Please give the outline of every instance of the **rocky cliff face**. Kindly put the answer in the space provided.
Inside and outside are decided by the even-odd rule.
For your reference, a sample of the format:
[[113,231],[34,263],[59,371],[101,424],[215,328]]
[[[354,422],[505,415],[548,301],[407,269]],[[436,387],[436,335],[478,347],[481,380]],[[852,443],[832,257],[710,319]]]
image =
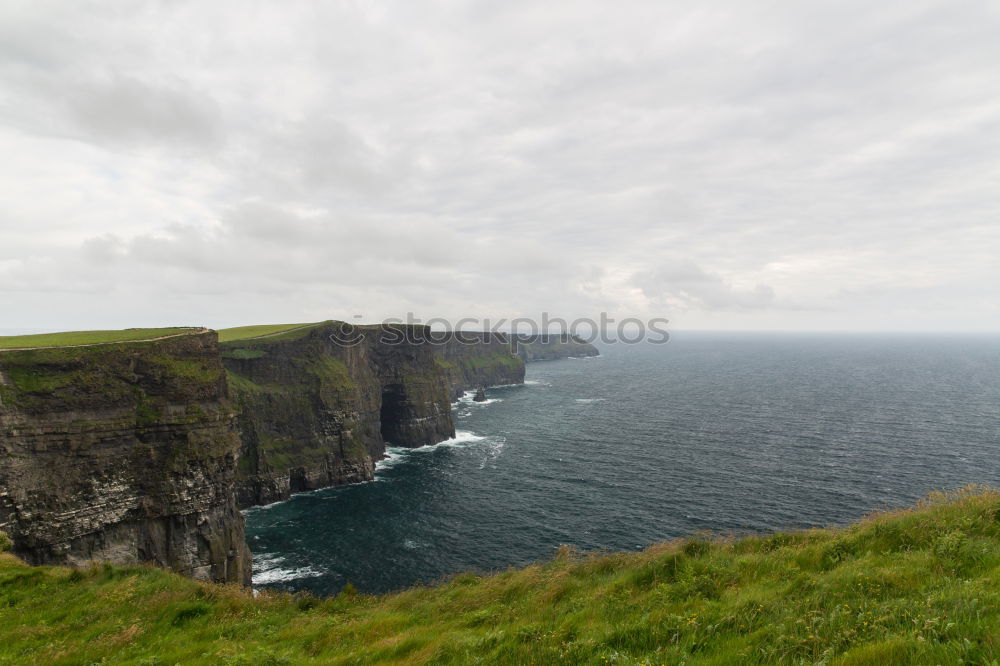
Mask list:
[[[384,456],[386,444],[413,447],[436,443],[454,436],[447,382],[430,345],[409,343],[427,332],[423,327],[398,328],[399,336],[386,336],[376,327],[358,327],[332,322],[280,335],[229,342],[222,345],[223,361],[228,371],[231,388],[241,409],[240,421],[243,443],[241,464],[236,489],[238,502],[243,507],[286,499],[290,493],[373,479],[375,463]],[[338,343],[334,340],[352,340],[353,344]]]
[[271,336],[218,344],[215,332],[203,330],[160,340],[73,347],[0,351],[0,529],[12,536],[15,552],[29,562],[77,564],[93,559],[126,565],[150,561],[198,579],[249,583],[250,561],[239,508],[281,500],[298,491],[370,480],[387,444],[414,447],[437,443],[455,435],[450,402],[472,388],[524,382],[524,361],[513,355],[507,335],[476,334],[433,339],[426,327],[357,327],[330,322]]
[[541,334],[537,335],[517,335],[517,355],[526,362],[599,356],[599,351],[592,345],[575,336],[564,334]]
[[502,333],[478,332],[454,332],[440,338],[433,345],[436,361],[446,375],[450,395],[453,400],[458,399],[466,391],[483,387],[523,383],[525,374],[524,360],[514,354],[509,337]]
[[91,559],[123,564],[152,562],[199,579],[249,583],[250,557],[232,490],[240,444],[214,331],[197,332],[158,341],[0,352],[0,529],[12,536],[15,553],[31,563],[80,563]]

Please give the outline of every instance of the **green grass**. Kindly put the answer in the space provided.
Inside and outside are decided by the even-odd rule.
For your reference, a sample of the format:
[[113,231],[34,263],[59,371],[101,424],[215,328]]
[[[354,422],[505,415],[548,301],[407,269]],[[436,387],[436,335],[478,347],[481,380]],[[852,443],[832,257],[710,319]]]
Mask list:
[[302,369],[317,378],[323,386],[329,389],[340,390],[346,392],[357,391],[357,386],[351,378],[346,365],[341,361],[328,356],[324,356],[314,359],[299,359]]
[[169,354],[158,354],[149,357],[149,361],[163,369],[164,374],[175,379],[187,379],[206,384],[221,380],[222,366],[199,360],[179,358]]
[[245,377],[227,369],[225,370],[230,391],[234,394],[255,394],[263,392],[265,388]]
[[420,587],[389,596],[369,597],[348,593],[326,600],[265,592],[255,599],[239,588],[196,583],[158,569],[100,566],[82,570],[27,566],[8,555],[0,555],[0,663],[259,664],[755,664],[997,664],[1000,657],[1000,492],[970,487],[957,493],[933,495],[913,509],[877,515],[847,528],[816,530],[730,540],[688,539],[655,546],[637,554],[582,555],[563,548],[552,561],[488,576],[464,574],[434,587]]
[[70,332],[12,336],[0,336],[0,349],[47,347],[99,344],[135,341],[139,341],[197,331],[201,329],[185,327],[175,327],[173,328],[159,328]]
[[496,353],[486,357],[478,356],[471,357],[466,361],[469,367],[473,369],[481,369],[502,366],[515,370],[521,367],[523,363],[520,359],[510,354],[504,353]]
[[454,362],[447,360],[440,356],[435,355],[434,360],[435,364],[444,369],[449,370],[457,369],[459,366]]
[[267,355],[267,351],[261,350],[237,348],[233,349],[228,349],[222,352],[222,357],[228,359],[245,360],[261,358]]
[[[13,336],[0,336],[0,349],[64,346],[138,341],[195,331],[200,329],[185,327],[164,328],[134,329],[99,331],[83,331]],[[264,337],[286,339],[282,334],[287,333],[293,337],[300,332],[304,334],[324,322],[314,323],[284,324],[248,326],[218,330],[219,342],[227,342]]]
[[[122,407],[147,398],[163,407],[179,400],[196,401],[215,395],[223,378],[221,365],[214,359],[197,356],[189,357],[187,351],[175,354],[177,347],[186,348],[189,334],[198,334],[202,329],[178,329],[183,337],[161,343],[145,342],[138,340],[81,346],[38,347],[25,350],[7,350],[0,353],[0,370],[8,381],[0,386],[0,401],[30,412],[107,410],[109,406]],[[141,423],[148,424],[154,413],[151,409],[140,410]]]
[[257,338],[265,336],[277,336],[277,334],[294,331],[297,329],[307,330],[319,325],[321,323],[299,323],[297,324],[286,324],[258,325],[221,329],[218,332],[220,342],[229,342],[248,339]]

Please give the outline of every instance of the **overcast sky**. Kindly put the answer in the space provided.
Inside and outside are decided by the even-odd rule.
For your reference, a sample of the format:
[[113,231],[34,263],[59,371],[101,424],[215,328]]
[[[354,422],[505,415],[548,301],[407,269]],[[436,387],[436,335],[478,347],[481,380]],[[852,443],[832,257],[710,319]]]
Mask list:
[[591,1],[57,2],[4,0],[0,16],[0,329],[67,329],[189,324],[214,326],[395,316],[494,317],[553,315],[668,317],[676,329],[1000,330],[1000,2],[989,1]]

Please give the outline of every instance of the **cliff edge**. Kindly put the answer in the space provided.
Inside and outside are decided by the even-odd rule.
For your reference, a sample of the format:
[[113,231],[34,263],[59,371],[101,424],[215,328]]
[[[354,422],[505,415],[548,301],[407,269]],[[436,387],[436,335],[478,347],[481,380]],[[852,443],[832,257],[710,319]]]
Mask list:
[[517,355],[526,362],[563,359],[564,358],[581,358],[599,356],[600,352],[591,344],[576,336],[568,334],[520,334],[515,337],[517,348]]
[[518,384],[523,384],[525,375],[525,361],[513,353],[509,336],[502,333],[462,331],[436,335],[436,340],[433,346],[436,362],[445,374],[452,401],[460,398],[465,392],[483,387]]
[[291,493],[374,479],[375,463],[384,456],[386,445],[417,447],[440,442],[455,436],[447,381],[430,345],[410,343],[406,340],[426,333],[425,327],[398,327],[401,338],[387,340],[376,326],[354,326],[338,322],[324,322],[266,336],[230,340],[220,345],[232,392],[239,405],[243,448],[236,488],[237,501],[243,507],[286,499]]
[[154,340],[0,351],[0,529],[10,534],[15,554],[34,564],[77,564],[94,559],[122,565],[152,562],[200,580],[250,583],[250,555],[244,539],[244,526],[232,494],[240,444],[214,331],[193,329]]
[[419,448],[455,437],[450,403],[470,389],[524,382],[524,361],[592,355],[598,350],[574,338],[547,336],[513,340],[503,333],[432,334],[428,327],[400,325],[356,326],[330,321],[310,324],[252,326],[215,332],[204,329],[95,331],[8,338],[0,348],[0,529],[12,535],[15,553],[34,564],[74,564],[96,559],[121,565],[152,562],[200,580],[249,582],[250,558],[239,508],[282,500],[297,492],[370,480],[388,445]]

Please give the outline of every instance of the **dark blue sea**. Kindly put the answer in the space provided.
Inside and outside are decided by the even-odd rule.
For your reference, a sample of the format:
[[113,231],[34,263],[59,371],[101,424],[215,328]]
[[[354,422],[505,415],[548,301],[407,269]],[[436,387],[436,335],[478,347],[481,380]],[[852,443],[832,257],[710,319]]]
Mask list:
[[956,488],[969,483],[1000,485],[1000,338],[981,336],[679,333],[666,345],[604,345],[599,358],[529,363],[526,385],[490,389],[487,404],[463,400],[454,406],[459,437],[450,442],[415,450],[393,449],[371,483],[298,495],[285,503],[247,510],[247,531],[255,562],[255,585],[333,595],[348,581],[362,591],[376,593],[434,581],[465,570],[487,572],[548,558],[560,544],[573,544],[584,550],[636,550],[653,543],[706,530],[731,534],[848,523],[875,509],[909,505],[931,490]]

